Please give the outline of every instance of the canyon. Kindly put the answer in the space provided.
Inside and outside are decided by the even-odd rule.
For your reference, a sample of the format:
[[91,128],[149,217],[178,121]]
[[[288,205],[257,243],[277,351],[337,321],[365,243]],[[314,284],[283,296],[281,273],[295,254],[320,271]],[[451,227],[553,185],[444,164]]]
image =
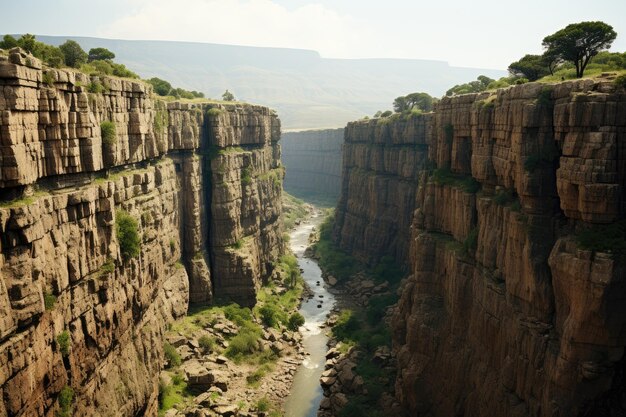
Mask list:
[[281,139],[282,159],[288,173],[284,179],[284,189],[290,194],[303,199],[322,202],[334,206],[339,197],[341,184],[342,147],[344,137],[344,128],[339,129],[311,130],[283,133]]
[[[280,161],[280,124],[276,114],[266,107],[238,104],[164,102],[152,98],[151,87],[141,81],[91,77],[68,69],[43,69],[40,61],[15,48],[0,58],[0,234],[0,371],[0,416],[50,416],[68,413],[67,392],[75,415],[157,415],[158,377],[163,361],[163,336],[168,322],[187,313],[188,305],[208,303],[215,298],[230,298],[246,306],[254,303],[257,289],[272,274],[274,263],[284,251],[280,214],[283,170]],[[135,223],[140,243],[139,254],[128,256],[120,241],[120,223],[125,216]]]
[[[626,281],[625,254],[597,242],[623,236],[626,193],[626,91],[609,76],[550,84],[528,83],[494,91],[441,98],[433,112],[403,114],[351,122],[343,129],[287,133],[282,139],[277,113],[259,105],[205,101],[169,101],[157,98],[143,81],[91,76],[69,69],[43,68],[39,60],[14,48],[0,59],[0,416],[157,416],[160,376],[164,366],[164,341],[173,321],[186,315],[191,308],[230,300],[252,308],[263,284],[277,278],[276,265],[287,249],[283,235],[282,188],[306,198],[338,201],[331,235],[338,248],[372,269],[391,258],[408,273],[398,291],[399,301],[388,312],[393,349],[379,351],[378,358],[397,369],[394,398],[386,398],[390,412],[416,416],[531,416],[535,417],[620,416],[625,413]],[[367,284],[352,284],[362,304],[390,288],[361,274]],[[337,379],[354,382],[358,352],[348,350],[349,368]],[[323,414],[336,412],[327,395],[321,400]],[[296,252],[304,257],[307,239],[300,235]],[[138,239],[136,250],[127,246],[129,229]],[[319,301],[309,306],[320,328]],[[326,357],[335,362],[341,349],[335,348]],[[592,244],[583,245],[581,236],[591,236]],[[193,334],[184,344],[199,344]],[[328,306],[335,299],[323,293]],[[323,375],[329,387],[330,368]]]
[[612,416],[625,415],[624,349],[626,345],[625,270],[621,254],[581,247],[579,236],[587,232],[608,240],[624,220],[626,187],[626,92],[609,77],[571,81],[554,84],[529,83],[496,91],[441,98],[433,113],[352,122],[346,127],[341,195],[336,212],[333,235],[339,247],[371,266],[387,254],[406,267],[409,275],[399,291],[400,300],[393,311],[393,351],[397,361],[396,397],[410,416]]

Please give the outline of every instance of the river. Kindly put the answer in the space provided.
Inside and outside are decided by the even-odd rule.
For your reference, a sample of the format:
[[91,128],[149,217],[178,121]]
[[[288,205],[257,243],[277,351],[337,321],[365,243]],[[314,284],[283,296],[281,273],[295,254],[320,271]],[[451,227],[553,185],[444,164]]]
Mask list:
[[300,313],[305,317],[305,324],[301,329],[304,347],[308,355],[296,371],[290,394],[285,404],[285,417],[316,417],[323,392],[319,380],[324,368],[328,337],[320,326],[325,322],[327,314],[331,311],[335,303],[335,297],[327,291],[320,268],[315,260],[304,257],[304,252],[308,244],[308,238],[314,228],[318,229],[323,220],[323,213],[316,208],[314,214],[292,230],[290,234],[290,246],[298,261],[300,267],[303,271],[302,276],[312,291],[313,297],[302,302]]

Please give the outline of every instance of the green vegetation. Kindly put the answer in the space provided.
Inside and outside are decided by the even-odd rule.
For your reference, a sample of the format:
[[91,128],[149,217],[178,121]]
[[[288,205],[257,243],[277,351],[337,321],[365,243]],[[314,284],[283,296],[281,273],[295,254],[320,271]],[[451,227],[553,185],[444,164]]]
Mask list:
[[619,76],[614,80],[615,85],[624,89],[626,89],[626,74],[623,74]]
[[198,339],[198,343],[200,347],[206,353],[212,352],[215,346],[215,340],[207,335],[203,335]]
[[109,274],[113,273],[115,270],[115,264],[113,259],[109,258],[108,258],[106,262],[101,266],[99,271],[102,275]]
[[497,191],[493,199],[493,200],[497,205],[504,206],[508,205],[514,202],[516,199],[515,193],[513,189],[502,189]]
[[599,21],[594,21],[590,22],[583,22],[571,24],[551,35],[544,37],[542,44],[547,51],[558,60],[564,62],[572,62],[576,69],[576,77],[581,78],[590,60],[602,50],[608,49],[616,38],[617,34],[610,25]]
[[0,49],[10,49],[16,47],[20,47],[37,58],[41,59],[45,63],[51,67],[57,68],[63,66],[65,63],[65,58],[63,53],[59,48],[36,41],[35,36],[31,34],[26,34],[17,39],[9,35],[5,35],[2,42],[0,42]]
[[591,250],[595,252],[604,252],[612,254],[618,260],[623,261],[626,257],[626,220],[621,220],[611,224],[601,225],[594,225],[579,231],[576,235],[576,239],[579,247],[586,250]]
[[480,190],[481,184],[474,178],[472,176],[453,173],[450,169],[444,168],[441,168],[433,170],[432,178],[435,183],[439,185],[446,185],[461,188],[465,193],[475,194]]
[[267,397],[264,396],[257,401],[256,406],[257,411],[261,412],[265,412],[269,411],[270,406],[270,402]]
[[434,105],[437,100],[428,94],[423,92],[412,93],[405,96],[401,96],[396,98],[393,103],[394,111],[398,113],[409,112],[412,110],[418,110],[422,112],[428,112],[432,111]]
[[88,55],[87,54],[76,41],[71,40],[67,40],[66,42],[59,46],[59,48],[63,54],[65,59],[65,64],[71,67],[75,68],[79,68],[83,64],[87,62]]
[[446,96],[456,95],[470,93],[485,91],[491,83],[496,81],[484,75],[480,75],[476,80],[465,84],[457,85],[453,87],[446,91]]
[[62,389],[59,394],[57,400],[59,404],[59,409],[56,414],[57,417],[71,417],[73,413],[72,412],[74,396],[74,391],[71,387],[66,385]]
[[44,71],[42,75],[42,82],[51,87],[53,86],[55,81],[54,77],[50,71]]
[[463,249],[466,254],[474,253],[477,247],[478,237],[478,229],[479,228],[475,227],[470,230],[470,231],[463,243]]
[[115,144],[117,140],[116,131],[116,127],[113,121],[103,121],[100,126],[101,130],[101,135],[103,143],[109,146]]
[[45,310],[48,311],[52,310],[57,300],[57,297],[51,293],[45,292],[44,295],[44,302]]
[[159,416],[162,416],[168,410],[179,404],[184,403],[194,397],[187,391],[187,385],[180,374],[177,373],[173,375],[171,384],[166,384],[161,379],[159,382],[159,393],[158,397],[159,409]]
[[154,122],[153,124],[155,133],[159,135],[165,133],[169,124],[169,114],[167,110],[163,109],[156,109]]
[[90,49],[88,55],[87,60],[88,62],[97,61],[101,61],[112,60],[116,57],[114,53],[107,49],[102,47],[97,47],[99,48],[94,48]]
[[103,85],[99,80],[91,81],[87,88],[88,92],[93,93],[101,93],[105,91],[105,87]]
[[221,113],[222,115],[222,111],[220,108],[212,107],[206,111],[207,116],[212,117],[218,117]]
[[137,220],[127,212],[119,209],[116,213],[116,234],[122,257],[126,260],[139,256],[141,241],[139,234],[139,226]]
[[241,331],[229,341],[229,345],[225,353],[230,358],[236,360],[242,360],[244,356],[250,355],[262,350],[260,342],[261,335],[260,330],[250,327],[245,327],[239,330]]
[[332,239],[332,228],[334,221],[334,215],[329,215],[320,226],[319,231],[319,240],[314,246],[315,251],[319,258],[319,264],[322,269],[328,271],[332,271],[333,275],[340,281],[345,281],[352,275],[364,268],[356,260],[335,245]]
[[180,366],[181,362],[181,357],[174,347],[166,341],[163,346],[165,358],[167,361],[170,367],[176,367]]
[[205,98],[204,93],[195,91],[191,91],[185,90],[181,88],[175,88],[168,82],[156,77],[154,77],[147,80],[146,81],[153,86],[154,91],[157,95],[165,97],[171,96],[177,99],[183,98],[186,99]]
[[547,60],[546,56],[542,55],[537,55],[527,54],[518,61],[511,63],[508,68],[509,73],[520,78],[523,77],[531,81],[535,81],[549,74],[552,74],[550,64]]
[[229,246],[232,248],[238,250],[243,248],[244,244],[244,239],[239,239],[233,244]]
[[241,171],[241,183],[244,185],[249,185],[252,181],[252,169],[249,167],[243,167]]
[[289,330],[293,331],[297,331],[300,326],[304,325],[305,321],[304,317],[298,312],[294,312],[289,318],[287,326]]
[[275,328],[279,328],[281,323],[288,322],[283,312],[275,305],[266,303],[259,309],[259,313],[262,321],[264,325]]
[[63,330],[59,335],[58,334],[56,340],[58,344],[60,352],[61,352],[62,356],[66,357],[69,355],[70,351],[70,346],[71,340],[69,332],[67,330]]
[[246,377],[247,384],[256,389],[258,387],[260,382],[266,375],[274,370],[274,367],[269,363],[264,363],[258,367],[255,371]]
[[80,71],[90,75],[105,76],[103,75],[135,79],[140,78],[137,74],[125,67],[125,65],[113,62],[110,60],[94,60],[80,65]]
[[235,101],[235,96],[227,89],[222,95],[222,100],[227,101]]
[[284,225],[286,230],[290,230],[294,228],[297,221],[305,218],[308,212],[305,206],[306,203],[302,200],[295,197],[283,191],[282,195],[283,197],[283,219]]

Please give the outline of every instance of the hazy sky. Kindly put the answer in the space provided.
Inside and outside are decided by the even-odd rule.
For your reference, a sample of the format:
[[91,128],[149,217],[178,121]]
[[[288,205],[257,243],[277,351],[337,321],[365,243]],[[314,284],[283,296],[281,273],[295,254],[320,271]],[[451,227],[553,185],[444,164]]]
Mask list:
[[63,0],[0,0],[1,33],[32,33],[44,35],[66,35],[151,40],[179,40],[259,46],[291,47],[318,50],[322,56],[332,58],[414,58],[443,60],[457,66],[505,69],[509,63],[528,53],[540,53],[542,38],[571,23],[587,20],[601,20],[613,26],[618,35],[611,50],[626,52],[626,0],[528,0],[512,2],[504,0],[385,0],[109,0],[105,1]]

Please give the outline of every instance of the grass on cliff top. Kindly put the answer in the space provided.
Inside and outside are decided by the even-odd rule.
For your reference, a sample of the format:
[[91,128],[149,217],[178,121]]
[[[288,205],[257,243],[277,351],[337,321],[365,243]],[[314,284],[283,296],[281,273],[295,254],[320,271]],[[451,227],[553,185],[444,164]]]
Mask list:
[[[601,78],[603,73],[609,73],[613,75],[621,75],[626,74],[626,70],[612,68],[595,64],[592,61],[585,70],[583,79],[589,79]],[[552,75],[545,76],[537,81],[539,82],[546,83],[551,83],[560,82],[564,80],[574,80],[578,79],[576,76],[576,72],[575,68],[565,68],[557,71]]]
[[36,190],[32,195],[19,198],[7,201],[0,201],[0,208],[16,208],[32,204],[40,198],[49,195],[49,193],[41,190]]

